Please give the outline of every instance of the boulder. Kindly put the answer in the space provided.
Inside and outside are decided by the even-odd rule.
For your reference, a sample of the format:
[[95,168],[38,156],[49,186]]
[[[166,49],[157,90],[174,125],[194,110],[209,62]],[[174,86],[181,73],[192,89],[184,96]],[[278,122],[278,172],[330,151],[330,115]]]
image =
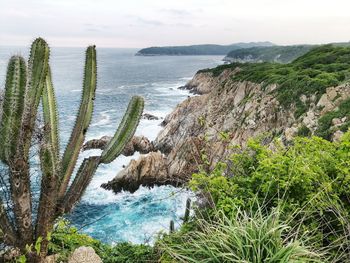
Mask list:
[[[122,153],[125,156],[130,156],[137,152],[144,154],[148,153],[154,150],[154,147],[152,143],[144,136],[134,136],[131,140],[125,147]],[[86,142],[83,146],[83,150],[98,149],[99,149],[103,150],[111,139],[112,137],[108,136],[104,136],[99,139],[93,139],[89,141]]]
[[144,113],[142,116],[143,119],[152,120],[159,120],[159,117],[156,116],[148,113]]
[[112,190],[117,193],[123,190],[134,192],[138,189],[140,185],[151,187],[155,185],[172,184],[176,184],[171,180],[175,179],[169,177],[168,174],[167,161],[165,156],[159,151],[155,152],[152,152],[147,155],[143,155],[137,160],[132,160],[128,166],[125,169],[118,173],[116,177],[111,181],[100,186],[108,190]]
[[90,247],[86,247],[82,246],[74,250],[68,261],[68,263],[102,263],[102,261],[100,257],[95,253],[94,249]]

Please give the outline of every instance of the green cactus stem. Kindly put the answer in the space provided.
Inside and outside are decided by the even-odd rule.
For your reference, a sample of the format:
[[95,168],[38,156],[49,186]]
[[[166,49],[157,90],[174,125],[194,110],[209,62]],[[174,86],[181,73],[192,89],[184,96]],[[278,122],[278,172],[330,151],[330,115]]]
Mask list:
[[143,98],[138,96],[133,96],[129,104],[126,112],[116,132],[113,137],[106,146],[101,156],[101,162],[108,163],[112,162],[115,158],[121,154],[125,146],[130,140],[133,136],[139,123],[142,113],[144,106],[144,102]]
[[189,198],[187,198],[186,203],[185,214],[183,220],[184,223],[187,223],[189,220],[190,215],[191,203],[191,199]]
[[54,90],[51,77],[51,71],[49,66],[47,75],[43,92],[42,101],[43,108],[44,126],[44,133],[45,143],[50,144],[54,153],[54,157],[58,163],[59,151],[59,144],[58,125],[58,121],[57,104]]
[[11,173],[10,180],[11,193],[14,207],[13,209],[18,233],[19,231],[18,246],[23,249],[28,244],[33,244],[32,205],[30,182],[29,151],[31,144],[32,134],[33,132],[38,108],[43,89],[48,67],[49,51],[48,46],[44,40],[38,37],[33,43],[31,47],[31,52],[28,64],[28,71],[26,90],[20,135],[18,140],[16,154],[9,164]]
[[63,213],[66,212],[70,211],[73,207],[79,200],[80,199],[91,180],[100,162],[100,157],[98,156],[91,156],[93,157],[85,158],[84,160],[80,167],[74,180],[72,184],[67,192],[65,196],[63,208]]
[[26,84],[26,66],[25,62],[23,58],[19,56],[13,56],[8,63],[6,80],[5,89],[5,99],[3,105],[3,115],[0,126],[0,140],[2,144],[0,148],[0,158],[3,162],[8,163],[14,157],[20,132],[23,109]]
[[170,221],[169,232],[172,233],[175,231],[175,225],[173,220]]
[[47,73],[48,69],[48,63],[50,50],[46,42],[41,38],[37,38],[33,43],[31,47],[30,57],[28,63],[28,77],[26,94],[25,99],[25,106],[23,115],[21,140],[24,140],[18,145],[22,148],[22,155],[27,158],[28,155],[35,123],[37,112],[40,100],[45,83]]
[[86,56],[84,76],[82,97],[78,114],[70,139],[63,155],[61,169],[62,167],[62,178],[61,185],[59,191],[59,198],[63,198],[68,186],[70,179],[78,158],[80,150],[83,144],[87,130],[91,121],[94,103],[96,86],[97,78],[97,72],[96,53],[95,46],[89,46],[86,52]]
[[40,159],[42,175],[40,196],[37,220],[35,233],[35,237],[36,241],[39,237],[43,237],[40,250],[45,253],[48,244],[47,235],[52,229],[56,213],[57,196],[58,188],[58,171],[56,170],[58,166],[57,163],[57,159],[56,152],[51,145],[43,144],[40,150]]

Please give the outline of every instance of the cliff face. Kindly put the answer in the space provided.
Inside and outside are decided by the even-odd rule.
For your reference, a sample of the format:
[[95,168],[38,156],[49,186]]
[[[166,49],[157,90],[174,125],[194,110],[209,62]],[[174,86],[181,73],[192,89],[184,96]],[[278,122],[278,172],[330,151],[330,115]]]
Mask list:
[[[240,70],[237,68],[224,70],[219,76],[214,77],[211,72],[197,73],[194,77],[185,87],[194,93],[202,95],[191,97],[179,104],[171,114],[166,117],[163,123],[165,127],[158,135],[153,145],[156,152],[141,156],[139,160],[133,161],[110,182],[103,186],[108,189],[112,189],[117,192],[123,189],[134,191],[141,185],[150,186],[154,185],[169,184],[177,185],[188,181],[199,165],[209,169],[218,161],[228,156],[232,151],[232,146],[236,145],[244,147],[248,139],[267,133],[273,136],[278,136],[284,141],[291,140],[302,128],[313,134],[318,128],[318,120],[327,113],[336,110],[341,103],[350,96],[350,87],[346,84],[340,86],[328,88],[326,93],[321,96],[312,95],[308,97],[304,96],[300,99],[311,102],[307,112],[296,119],[294,115],[295,107],[286,108],[281,106],[275,95],[276,85],[265,86],[247,81],[238,82],[231,79]],[[342,133],[338,128],[347,121],[346,116],[332,121],[332,138],[337,140]]]

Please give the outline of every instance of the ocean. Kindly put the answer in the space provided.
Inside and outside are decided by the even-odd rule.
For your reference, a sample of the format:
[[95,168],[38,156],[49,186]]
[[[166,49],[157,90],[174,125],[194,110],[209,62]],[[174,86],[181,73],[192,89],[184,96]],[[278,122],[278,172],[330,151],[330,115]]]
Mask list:
[[[145,102],[145,112],[163,118],[172,111],[177,104],[189,96],[188,92],[177,89],[191,79],[197,70],[215,66],[222,63],[222,56],[158,56],[150,57],[134,56],[136,49],[119,49],[97,48],[98,68],[98,81],[93,119],[87,134],[86,140],[99,138],[105,135],[112,135],[117,128],[131,96],[136,95],[144,96]],[[158,231],[168,231],[170,220],[174,220],[176,228],[180,226],[185,209],[185,202],[188,197],[194,198],[193,193],[185,189],[168,186],[155,187],[150,189],[142,187],[134,193],[122,192],[118,194],[102,189],[100,185],[114,178],[123,165],[127,165],[131,159],[137,158],[139,154],[130,157],[120,156],[110,164],[100,166],[83,196],[81,201],[71,214],[67,215],[67,219],[82,232],[109,244],[124,241],[135,243],[152,243]],[[53,81],[57,96],[60,126],[61,151],[63,151],[74,123],[80,100],[85,55],[83,48],[51,48],[50,62],[53,76]],[[0,88],[4,88],[7,62],[11,55],[20,54],[27,59],[29,47],[0,47]],[[162,120],[148,120],[142,119],[135,135],[144,135],[153,141],[162,128],[160,124]],[[31,179],[33,191],[38,192],[40,182],[38,173],[34,171]],[[79,159],[79,163],[87,156],[99,154],[100,150],[91,150],[82,153]]]

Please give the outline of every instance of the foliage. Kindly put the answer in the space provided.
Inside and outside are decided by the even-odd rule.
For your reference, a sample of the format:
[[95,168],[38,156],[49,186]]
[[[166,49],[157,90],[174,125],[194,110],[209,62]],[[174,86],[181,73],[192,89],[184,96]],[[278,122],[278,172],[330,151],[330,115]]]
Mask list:
[[79,232],[75,227],[71,227],[68,222],[64,220],[60,220],[56,225],[52,234],[51,241],[49,244],[49,254],[60,254],[60,260],[66,261],[71,253],[77,248],[81,246],[87,246],[92,247],[101,258],[104,263],[112,263],[119,262],[117,263],[150,262],[157,262],[158,255],[152,247],[145,245],[135,245],[126,242],[118,243],[115,245],[111,245],[105,244],[86,235]]
[[232,50],[244,48],[248,48],[256,46],[270,46],[274,44],[267,42],[252,42],[250,43],[238,43],[230,45],[221,45],[207,44],[201,45],[179,46],[153,47],[150,47],[142,49],[137,52],[137,55],[178,55],[225,55]]
[[307,126],[303,125],[302,126],[298,128],[297,135],[298,136],[303,137],[307,137],[311,136],[312,132],[311,131]]
[[255,47],[243,49],[234,50],[228,53],[225,60],[230,61],[239,61],[246,62],[244,61],[253,62],[269,62],[288,63],[301,56],[308,52],[308,51],[315,46],[307,45],[295,45],[291,46],[281,46],[259,47]]
[[277,84],[278,88],[275,90],[277,98],[283,107],[289,107],[296,104],[296,117],[298,117],[306,111],[309,102],[304,103],[299,99],[302,94],[307,96],[315,94],[319,97],[324,93],[327,87],[335,86],[350,78],[350,47],[343,47],[328,45],[324,45],[313,49],[307,53],[288,64],[268,63],[235,63],[219,66],[213,69],[202,70],[201,72],[211,71],[215,77],[228,68],[240,68],[241,70],[233,78],[238,81],[251,81],[257,83],[262,83],[265,87],[270,84]]
[[[317,137],[305,138],[296,138],[292,146],[285,147],[275,141],[274,152],[256,140],[250,140],[246,149],[232,155],[226,163],[218,163],[215,169],[210,173],[201,172],[194,175],[190,184],[193,190],[205,192],[216,206],[217,210],[222,211],[229,216],[235,216],[238,206],[245,211],[258,210],[257,204],[264,204],[267,213],[282,203],[283,218],[287,218],[299,210],[298,216],[289,222],[293,226],[297,226],[305,232],[312,232],[317,231],[317,245],[325,248],[337,240],[341,240],[347,244],[349,235],[345,227],[349,222],[343,218],[348,218],[350,214],[350,208],[348,203],[350,190],[350,131],[343,136],[342,141],[333,143]],[[341,218],[336,211],[342,211],[343,216]],[[208,213],[214,213],[210,209]]]
[[342,118],[346,116],[347,120],[340,128],[341,131],[345,132],[348,130],[350,123],[350,99],[347,99],[341,103],[336,111],[332,111],[325,114],[318,120],[318,128],[315,133],[316,135],[328,140],[330,140],[333,131],[330,129],[332,125],[332,120],[335,118]]

